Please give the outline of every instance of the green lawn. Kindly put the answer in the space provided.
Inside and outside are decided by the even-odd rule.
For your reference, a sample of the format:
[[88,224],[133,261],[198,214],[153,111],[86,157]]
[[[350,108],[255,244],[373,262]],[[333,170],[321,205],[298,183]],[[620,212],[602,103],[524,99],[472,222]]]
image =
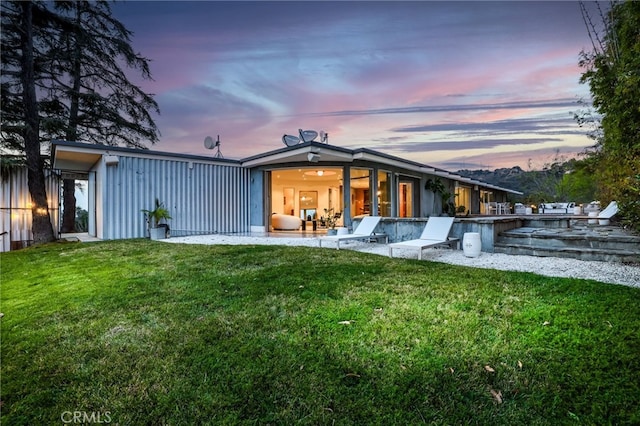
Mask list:
[[56,244],[1,254],[1,391],[2,425],[62,424],[76,411],[120,425],[271,424],[478,424],[483,425],[640,424],[640,290],[585,280],[543,277],[532,274],[468,268],[424,261],[396,259],[350,251],[299,247],[249,246],[195,246],[133,240],[109,242]]

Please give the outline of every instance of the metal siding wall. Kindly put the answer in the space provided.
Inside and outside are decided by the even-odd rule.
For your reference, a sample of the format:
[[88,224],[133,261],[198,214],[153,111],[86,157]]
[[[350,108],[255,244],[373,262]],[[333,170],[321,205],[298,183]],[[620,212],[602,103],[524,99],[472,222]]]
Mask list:
[[172,217],[169,223],[173,235],[181,235],[215,233],[234,233],[249,232],[249,196],[248,189],[249,171],[241,167],[216,164],[191,163],[183,161],[161,160],[121,156],[117,166],[107,166],[105,176],[104,239],[112,239],[146,237],[147,233],[142,209],[153,209],[156,196],[169,210]]
[[[8,179],[0,182],[0,233],[9,232],[2,237],[2,243],[0,247],[0,252],[9,251],[11,246],[10,241],[33,241],[32,228],[32,220],[31,209],[27,206],[32,202],[28,187],[28,174],[25,166],[12,171]],[[49,170],[45,170],[45,188],[47,196],[50,217],[54,233],[57,237],[59,230],[59,181],[56,175]]]

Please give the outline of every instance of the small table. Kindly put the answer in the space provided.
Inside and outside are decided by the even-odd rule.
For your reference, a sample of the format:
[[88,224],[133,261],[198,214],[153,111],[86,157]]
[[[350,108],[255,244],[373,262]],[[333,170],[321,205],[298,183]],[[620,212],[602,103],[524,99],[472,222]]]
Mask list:
[[464,233],[463,238],[463,252],[466,257],[478,257],[481,252],[481,242],[480,233],[470,232],[468,233]]
[[302,230],[305,231],[307,227],[307,223],[311,222],[312,230],[315,231],[317,230],[317,220],[313,220],[309,221],[302,220]]

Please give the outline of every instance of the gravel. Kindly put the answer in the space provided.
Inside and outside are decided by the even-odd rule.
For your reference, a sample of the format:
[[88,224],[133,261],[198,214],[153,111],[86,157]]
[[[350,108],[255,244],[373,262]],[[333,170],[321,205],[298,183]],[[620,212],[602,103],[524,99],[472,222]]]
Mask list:
[[[476,258],[465,257],[462,250],[438,249],[426,249],[423,253],[423,259],[437,262],[481,268],[509,271],[518,271],[536,273],[542,275],[556,277],[569,277],[594,280],[602,282],[640,288],[640,265],[609,262],[587,261],[565,258],[512,255],[497,253],[487,253],[483,252]],[[314,237],[310,238],[301,237],[293,238],[274,236],[233,236],[217,234],[211,235],[180,237],[173,237],[162,241],[170,243],[204,244],[211,245],[277,245],[318,247],[318,239]],[[383,244],[360,242],[341,242],[341,249],[353,250],[380,255],[388,255],[388,247]],[[416,258],[416,252],[411,250],[394,250],[394,257]],[[333,243],[329,243],[322,249],[335,249]]]

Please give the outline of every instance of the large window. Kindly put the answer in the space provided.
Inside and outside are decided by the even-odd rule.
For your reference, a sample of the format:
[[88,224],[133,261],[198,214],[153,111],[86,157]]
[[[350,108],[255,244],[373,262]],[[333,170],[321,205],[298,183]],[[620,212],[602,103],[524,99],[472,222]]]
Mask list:
[[371,189],[371,171],[367,169],[351,168],[350,172],[351,208],[351,213],[353,217],[367,215],[365,216],[371,215],[371,205],[372,201],[370,187]]
[[318,204],[318,191],[300,191],[300,202],[299,200],[300,208],[300,218],[304,220],[314,220],[318,218],[317,212]]
[[493,191],[481,190],[480,195],[481,202],[480,209],[481,214],[493,214],[492,207],[495,203],[494,195]]
[[465,215],[470,212],[471,202],[471,188],[466,186],[457,186],[455,192],[455,196],[456,214],[461,215]]
[[305,219],[309,217],[318,219],[325,215],[325,209],[333,209],[334,213],[341,213],[343,209],[342,196],[343,187],[342,182],[342,168],[338,167],[314,168],[292,168],[275,170],[271,171],[271,204],[268,213],[277,213],[295,216]]
[[379,216],[387,217],[391,217],[391,173],[384,171],[378,171],[378,187],[377,191],[378,211]]

